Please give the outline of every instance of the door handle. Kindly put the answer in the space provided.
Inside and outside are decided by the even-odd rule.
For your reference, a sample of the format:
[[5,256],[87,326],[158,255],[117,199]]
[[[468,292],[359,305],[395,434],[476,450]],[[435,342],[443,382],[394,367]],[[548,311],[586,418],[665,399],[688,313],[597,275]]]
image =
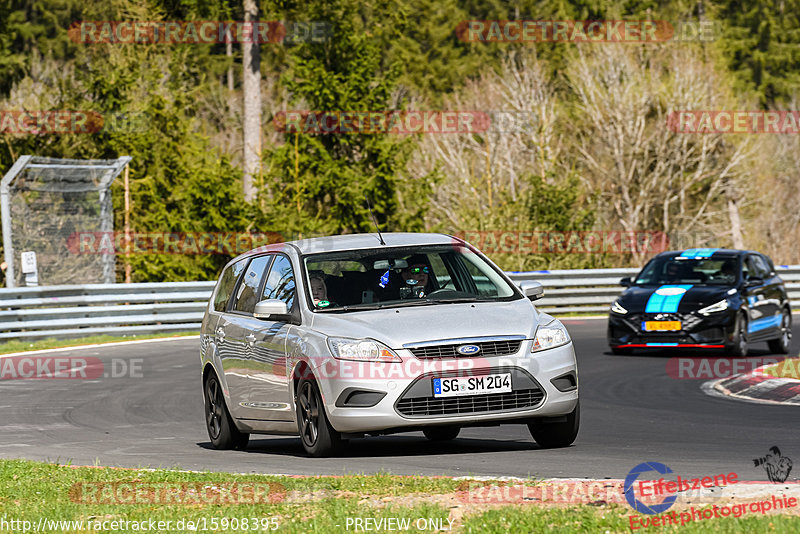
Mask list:
[[223,342],[225,338],[225,331],[221,327],[216,330],[216,332],[217,336],[220,342]]

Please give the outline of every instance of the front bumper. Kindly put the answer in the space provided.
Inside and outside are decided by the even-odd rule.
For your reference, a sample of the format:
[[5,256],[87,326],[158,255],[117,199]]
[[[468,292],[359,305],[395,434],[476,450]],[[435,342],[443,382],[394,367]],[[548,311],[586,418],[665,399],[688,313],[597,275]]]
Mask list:
[[[609,346],[616,348],[657,348],[661,347],[706,348],[724,348],[731,343],[735,322],[735,311],[728,310],[706,316],[691,312],[684,312],[664,314],[632,313],[621,315],[612,312],[609,316],[607,337]],[[644,331],[642,325],[644,321],[681,321],[682,329],[678,331]]]
[[[515,355],[476,358],[465,357],[427,361],[418,359],[405,349],[396,351],[403,361],[399,363],[357,363],[331,359],[325,361],[317,375],[327,415],[332,426],[339,432],[359,433],[437,425],[468,425],[566,415],[574,409],[578,399],[577,367],[572,343],[552,349],[530,353],[532,340],[525,340]],[[512,392],[441,399],[433,398],[431,378],[441,376],[476,376],[500,372],[512,374]],[[354,399],[362,405],[355,405],[347,399]]]

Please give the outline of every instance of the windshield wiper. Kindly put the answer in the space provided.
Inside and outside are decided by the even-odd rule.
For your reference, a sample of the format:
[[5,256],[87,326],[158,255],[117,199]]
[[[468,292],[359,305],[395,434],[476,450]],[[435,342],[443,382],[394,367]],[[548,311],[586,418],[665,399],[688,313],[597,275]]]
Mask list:
[[406,307],[430,304],[437,302],[427,298],[425,299],[418,299],[399,302],[389,302],[370,305],[355,305],[343,306],[335,308],[320,309],[316,311],[327,313],[342,312],[362,311],[384,309],[399,307]]
[[494,299],[482,297],[457,297],[437,299],[431,299],[437,303],[448,303],[471,302],[480,302],[493,301]]

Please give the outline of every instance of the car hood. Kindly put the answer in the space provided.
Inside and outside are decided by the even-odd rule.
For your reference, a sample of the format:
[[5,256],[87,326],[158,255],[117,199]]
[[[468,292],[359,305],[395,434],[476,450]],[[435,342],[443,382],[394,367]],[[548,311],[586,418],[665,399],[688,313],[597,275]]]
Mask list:
[[[668,285],[634,287],[630,287],[623,292],[619,300],[621,305],[630,312],[644,312],[649,302],[653,299],[652,308],[655,312],[662,311],[666,312],[675,311],[669,309],[676,301],[678,306],[677,311],[683,312],[696,310],[724,299],[730,287],[726,286],[708,286],[685,284],[666,284]],[[677,290],[668,288],[685,287],[685,292],[681,293]],[[670,299],[669,303],[662,297]]]
[[382,342],[394,349],[401,349],[403,344],[460,338],[473,338],[485,336],[514,335],[533,338],[539,323],[545,317],[550,320],[549,316],[539,313],[527,298],[506,302],[488,302],[437,304],[342,313],[315,313],[311,327],[327,336],[361,338],[372,338]]

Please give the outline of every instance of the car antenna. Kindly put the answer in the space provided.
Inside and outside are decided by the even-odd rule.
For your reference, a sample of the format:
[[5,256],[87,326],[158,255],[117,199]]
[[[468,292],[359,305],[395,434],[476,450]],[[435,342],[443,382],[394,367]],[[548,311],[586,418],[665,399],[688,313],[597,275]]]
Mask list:
[[368,196],[365,193],[365,198],[367,205],[369,211],[376,228],[379,238],[381,245],[386,245],[386,244],[382,237],[380,229],[374,214],[371,207]]

